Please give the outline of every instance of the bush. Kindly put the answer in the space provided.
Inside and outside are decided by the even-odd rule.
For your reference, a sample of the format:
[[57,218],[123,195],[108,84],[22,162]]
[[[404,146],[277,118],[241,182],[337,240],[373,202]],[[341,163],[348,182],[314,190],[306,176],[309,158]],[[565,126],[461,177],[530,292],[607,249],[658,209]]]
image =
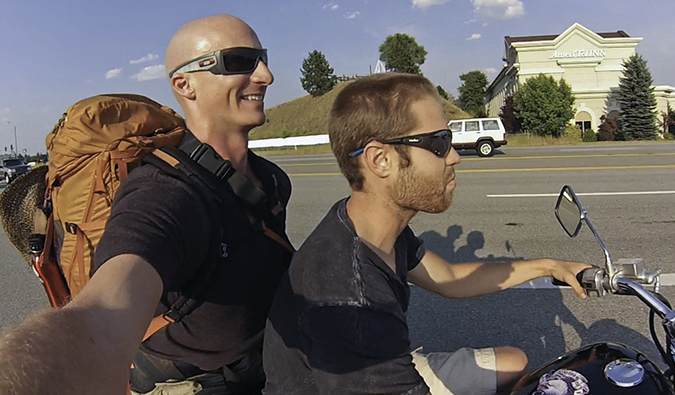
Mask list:
[[581,141],[582,139],[582,132],[580,127],[576,125],[569,124],[565,126],[564,137],[566,138],[575,141]]
[[582,139],[583,142],[593,142],[597,141],[597,138],[596,133],[591,129],[587,129],[589,130],[584,131]]
[[619,129],[618,122],[614,119],[608,118],[604,115],[600,117],[601,121],[598,132],[597,137],[598,141],[614,141],[617,137],[619,133]]

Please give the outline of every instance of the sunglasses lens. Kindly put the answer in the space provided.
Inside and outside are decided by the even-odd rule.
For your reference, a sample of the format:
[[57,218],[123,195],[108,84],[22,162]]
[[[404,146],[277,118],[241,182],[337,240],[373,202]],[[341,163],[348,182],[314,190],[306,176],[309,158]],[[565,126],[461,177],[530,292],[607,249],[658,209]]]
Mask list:
[[446,131],[442,131],[430,136],[429,145],[430,149],[439,157],[445,157],[450,149],[451,147],[451,141],[450,134]]
[[223,63],[227,71],[231,73],[244,73],[253,72],[256,68],[258,59],[260,59],[267,64],[267,58],[265,50],[243,49],[238,49],[236,50],[230,51],[223,53]]

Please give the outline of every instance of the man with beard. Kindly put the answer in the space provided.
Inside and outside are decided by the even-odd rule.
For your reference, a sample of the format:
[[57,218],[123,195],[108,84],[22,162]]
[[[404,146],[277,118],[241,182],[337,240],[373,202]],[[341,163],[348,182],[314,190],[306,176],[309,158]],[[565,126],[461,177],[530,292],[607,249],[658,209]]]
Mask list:
[[525,354],[517,348],[462,349],[453,353],[423,354],[411,351],[406,316],[410,293],[407,281],[448,298],[464,298],[486,294],[512,287],[541,276],[552,276],[570,284],[581,297],[586,297],[575,277],[587,264],[546,259],[499,264],[468,263],[451,265],[426,249],[407,224],[417,212],[441,213],[450,207],[455,186],[455,167],[461,160],[451,146],[451,135],[435,88],[428,80],[418,75],[387,73],[362,78],[345,87],[335,100],[329,119],[329,133],[332,150],[352,189],[351,196],[336,203],[294,256],[288,273],[277,290],[266,328],[263,358],[267,381],[264,393],[268,395],[305,394],[486,394],[505,389],[520,377],[528,362]]

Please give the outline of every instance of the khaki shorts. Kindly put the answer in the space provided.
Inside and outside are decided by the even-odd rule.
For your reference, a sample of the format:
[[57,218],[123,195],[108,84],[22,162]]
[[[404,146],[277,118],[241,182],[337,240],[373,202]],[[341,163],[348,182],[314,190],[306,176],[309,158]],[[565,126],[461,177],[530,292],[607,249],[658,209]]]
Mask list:
[[422,377],[429,388],[432,395],[473,395],[494,394],[496,390],[497,379],[496,374],[496,361],[494,349],[490,348],[479,349],[463,348],[453,352],[421,353],[421,348],[412,352],[413,362],[418,372]]

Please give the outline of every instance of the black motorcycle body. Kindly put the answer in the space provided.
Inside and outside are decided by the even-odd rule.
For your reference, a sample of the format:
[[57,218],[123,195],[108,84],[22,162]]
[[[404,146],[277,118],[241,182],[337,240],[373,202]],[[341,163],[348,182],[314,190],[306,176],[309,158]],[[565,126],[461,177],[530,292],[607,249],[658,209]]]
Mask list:
[[[584,394],[621,395],[675,395],[672,384],[654,363],[638,351],[627,346],[614,343],[601,342],[588,345],[572,351],[546,364],[535,371],[523,377],[515,386],[512,395],[580,395]],[[621,387],[606,376],[605,369],[616,360],[630,360],[638,362],[644,369],[644,374],[640,383],[630,387]],[[567,381],[554,372],[574,371],[584,378],[574,377]],[[555,385],[551,385],[551,381],[558,381],[561,389],[566,388],[566,392],[556,391]]]

